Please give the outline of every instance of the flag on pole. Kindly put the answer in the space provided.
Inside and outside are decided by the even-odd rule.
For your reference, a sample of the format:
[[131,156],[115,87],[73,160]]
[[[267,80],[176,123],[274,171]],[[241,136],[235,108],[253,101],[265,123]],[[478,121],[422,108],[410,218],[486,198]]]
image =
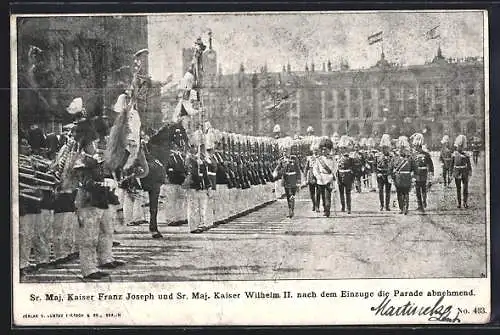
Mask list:
[[383,31],[379,31],[381,32],[378,32],[369,36],[368,38],[368,42],[370,46],[371,45],[382,41],[383,40],[382,33],[383,35]]
[[426,32],[425,36],[426,40],[436,39],[440,37],[438,29],[439,27],[439,25],[438,25],[434,27],[433,28]]

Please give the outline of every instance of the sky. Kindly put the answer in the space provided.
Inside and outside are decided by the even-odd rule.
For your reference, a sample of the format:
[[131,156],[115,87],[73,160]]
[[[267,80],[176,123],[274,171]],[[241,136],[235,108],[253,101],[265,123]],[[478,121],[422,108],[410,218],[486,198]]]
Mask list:
[[[331,12],[325,13],[213,14],[191,14],[153,15],[148,17],[148,42],[150,53],[150,73],[153,79],[164,81],[171,73],[176,81],[182,76],[182,48],[192,47],[197,37],[201,37],[208,46],[208,30],[213,32],[213,46],[224,74],[237,72],[242,62],[247,72],[258,71],[266,63],[269,71],[281,71],[283,65],[290,63],[292,70],[304,70],[306,64],[313,62],[318,70],[330,59],[334,68],[338,68],[341,59],[346,59],[351,68],[366,68],[374,65],[379,58],[382,44],[386,58],[390,61],[408,65],[421,64],[433,58],[440,43],[444,56],[456,58],[483,56],[483,13],[478,11],[445,12],[403,12],[339,13]],[[440,39],[425,41],[425,32],[438,25]],[[368,36],[383,30],[383,42],[369,45],[367,40]]]

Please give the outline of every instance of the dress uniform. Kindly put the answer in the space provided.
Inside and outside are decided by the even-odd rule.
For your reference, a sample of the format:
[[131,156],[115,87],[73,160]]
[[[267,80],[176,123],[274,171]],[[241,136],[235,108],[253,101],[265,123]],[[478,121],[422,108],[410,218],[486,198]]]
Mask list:
[[377,154],[374,161],[375,171],[377,177],[378,191],[379,193],[380,211],[387,210],[385,211],[390,211],[391,182],[391,178],[393,165],[393,157],[390,151],[391,142],[389,134],[385,134],[381,137],[380,146],[382,151]]
[[399,148],[399,152],[394,161],[393,177],[396,190],[400,214],[408,215],[409,198],[409,194],[412,182],[412,175],[415,171],[415,164],[411,155],[410,146],[408,140],[405,136],[401,136],[398,142]]
[[99,279],[109,276],[109,273],[98,271],[98,256],[100,261],[102,260],[101,250],[98,250],[99,240],[99,233],[102,221],[111,221],[113,217],[107,217],[110,212],[108,211],[109,189],[105,187],[104,180],[99,164],[93,156],[95,153],[93,142],[95,136],[88,120],[84,120],[79,122],[77,133],[75,137],[80,147],[78,154],[78,158],[75,162],[73,168],[75,171],[78,183],[75,201],[75,206],[78,220],[77,239],[77,243],[79,247],[80,267],[83,275],[85,279]]
[[115,260],[112,250],[113,244],[113,236],[115,227],[115,223],[117,219],[117,208],[119,201],[115,193],[118,184],[113,178],[112,174],[104,168],[104,153],[107,143],[106,139],[107,131],[107,127],[102,123],[102,119],[97,119],[94,123],[94,128],[97,132],[99,137],[94,143],[95,152],[93,156],[98,166],[99,172],[99,178],[103,179],[104,192],[109,197],[106,199],[107,207],[103,209],[103,213],[99,222],[98,240],[97,247],[98,260],[100,268],[112,269],[125,264],[123,261]]
[[187,190],[187,213],[189,229],[191,233],[201,233],[213,225],[212,216],[209,209],[209,193],[211,187],[207,172],[207,167],[198,151],[204,152],[203,137],[198,129],[193,135],[190,141],[190,151],[187,155],[186,160],[186,167],[187,175],[183,185]]
[[[280,181],[278,180],[277,179],[274,183],[274,188],[275,198],[277,199],[281,198],[282,195],[280,191]],[[274,139],[279,140],[281,135],[281,130],[279,125],[275,125],[273,129],[273,131]],[[279,156],[281,153],[275,147],[275,154]],[[275,157],[275,162],[277,162],[279,157]],[[276,146],[278,145],[276,142]]]
[[352,161],[352,170],[356,192],[360,193],[361,191],[361,180],[364,168],[363,167],[363,158],[359,149],[359,145],[355,144],[353,150],[349,155]]
[[287,217],[292,218],[294,215],[295,201],[295,197],[297,189],[300,185],[301,181],[301,173],[299,165],[298,158],[295,154],[292,154],[292,144],[290,140],[288,143],[284,143],[284,146],[282,148],[284,155],[280,160],[273,173],[276,179],[281,177],[282,181],[282,185],[285,191],[289,212]]
[[62,181],[60,186],[55,194],[54,203],[54,216],[53,229],[54,235],[53,244],[55,260],[55,265],[77,257],[77,252],[75,240],[77,221],[74,202],[76,194],[76,185],[70,176],[64,172],[68,170],[70,165],[74,158],[76,146],[75,141],[71,139],[61,148],[56,157],[55,164],[59,165],[63,172],[61,177]]
[[314,174],[314,167],[318,158],[319,148],[319,143],[312,142],[311,147],[311,155],[307,157],[305,172],[306,180],[308,185],[310,197],[312,202],[312,211],[319,212],[320,195],[317,184],[317,180]]
[[450,185],[452,172],[450,168],[451,167],[452,155],[453,151],[451,149],[449,145],[449,135],[444,135],[441,142],[442,146],[440,153],[440,157],[439,158],[442,164],[442,172],[443,182],[445,187]]
[[[40,252],[36,249],[40,247],[35,244],[35,226],[40,222],[41,204],[41,199],[43,195],[41,190],[36,189],[31,192],[30,197],[26,197],[20,194],[19,199],[19,262],[20,276],[22,276],[33,272],[37,270],[36,265],[30,262],[31,249],[34,248],[35,254]],[[26,140],[25,146],[21,145],[20,148],[20,153],[27,155],[31,154],[31,149]],[[27,180],[25,181],[23,177],[19,175],[19,182],[28,184]]]
[[[323,203],[324,216],[329,217],[331,210],[331,193],[334,189],[333,182],[335,181],[336,165],[335,161],[331,154],[331,151],[333,147],[333,142],[328,138],[321,138],[319,145],[320,152],[318,157],[315,161],[313,168],[313,173],[316,178],[317,190]],[[319,207],[319,200],[317,204]]]
[[341,137],[339,142],[339,146],[341,153],[338,162],[337,178],[340,196],[341,206],[342,213],[347,209],[347,213],[351,215],[351,193],[352,187],[354,180],[354,162],[353,158],[349,155],[349,151],[351,147],[352,139],[345,135]]
[[472,145],[473,161],[475,165],[477,165],[481,147],[481,145],[479,137],[475,136],[473,138]]
[[[468,208],[468,184],[469,178],[472,173],[472,169],[471,165],[470,158],[464,150],[466,149],[467,145],[466,137],[463,135],[458,135],[456,139],[454,144],[456,149],[453,154],[452,158],[451,167],[455,181],[457,196],[458,208],[461,208],[462,202],[463,199],[463,208]],[[463,198],[461,196],[461,192],[463,188]]]
[[374,139],[370,137],[366,142],[367,149],[366,158],[366,166],[368,185],[370,191],[375,192],[377,191],[375,185],[377,185],[377,176],[375,164],[375,159],[377,152],[375,148],[375,144]]
[[417,133],[412,136],[412,143],[414,147],[414,159],[416,168],[415,175],[415,184],[417,200],[418,205],[417,210],[424,211],[427,206],[427,183],[433,180],[434,166],[430,154],[422,149],[423,141],[423,134]]

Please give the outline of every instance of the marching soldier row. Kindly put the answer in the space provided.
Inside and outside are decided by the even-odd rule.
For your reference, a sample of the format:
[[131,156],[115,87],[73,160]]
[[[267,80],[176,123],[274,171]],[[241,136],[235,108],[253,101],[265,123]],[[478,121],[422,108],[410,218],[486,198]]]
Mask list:
[[[427,194],[434,178],[434,166],[430,153],[423,149],[424,145],[424,138],[422,134],[416,133],[409,138],[402,136],[393,141],[388,134],[383,134],[377,150],[372,139],[362,139],[359,144],[354,143],[353,139],[344,135],[339,138],[335,136],[330,139],[326,137],[316,137],[310,151],[305,169],[306,182],[309,186],[313,211],[319,212],[321,199],[323,203],[324,216],[331,216],[330,192],[336,192],[335,181],[339,192],[341,211],[350,214],[352,209],[351,196],[351,190],[361,191],[362,185],[372,191],[375,184],[378,188],[380,211],[391,211],[391,188],[394,183],[401,215],[408,214],[409,194],[411,189],[414,185],[417,201],[417,211],[424,212],[427,206]],[[451,149],[448,136],[443,137],[440,159],[443,169],[443,178],[445,187],[449,185],[452,177],[454,177],[457,191],[457,208],[468,208],[468,179],[472,172],[469,155],[464,152],[467,145],[465,135],[458,135],[454,144],[455,150]]]

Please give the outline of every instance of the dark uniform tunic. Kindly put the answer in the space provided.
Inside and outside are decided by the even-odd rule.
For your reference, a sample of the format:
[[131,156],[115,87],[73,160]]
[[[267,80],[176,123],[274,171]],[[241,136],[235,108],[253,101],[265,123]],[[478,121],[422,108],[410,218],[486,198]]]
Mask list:
[[452,157],[452,153],[453,153],[449,146],[446,145],[442,147],[440,154],[440,160],[442,163],[442,173],[444,185],[445,186],[449,185],[451,181],[451,176],[452,170],[450,169],[451,165]]
[[416,168],[415,163],[410,155],[398,155],[395,159],[394,163],[393,176],[395,187],[396,187],[398,202],[401,213],[408,214],[409,196],[409,192],[411,187],[412,181],[412,173],[414,173]]
[[468,207],[468,185],[469,177],[472,173],[472,169],[471,165],[470,158],[465,152],[461,151],[455,151],[452,156],[452,160],[451,167],[455,181],[457,193],[458,208],[462,206],[461,190],[463,184],[463,203],[464,207]]
[[354,163],[355,163],[354,159],[347,154],[342,154],[339,158],[338,162],[338,166],[337,177],[339,189],[341,205],[341,210],[344,212],[347,204],[347,212],[350,213],[351,211],[351,192],[354,179],[354,172],[353,170],[355,166]]
[[426,208],[427,204],[427,182],[429,173],[434,173],[434,168],[432,160],[430,154],[427,152],[422,150],[420,151],[416,151],[414,155],[415,167],[415,181],[416,193],[417,197],[418,209],[422,210]]
[[[375,171],[377,174],[377,181],[379,193],[380,210],[383,210],[384,206],[387,211],[391,210],[390,209],[390,197],[391,185],[389,177],[392,173],[393,163],[393,158],[390,152],[385,153],[380,151],[375,157],[374,165],[375,167]],[[384,204],[384,190],[385,192],[385,207]]]
[[278,177],[282,176],[282,186],[284,187],[288,205],[289,209],[289,215],[291,218],[294,214],[295,194],[296,194],[297,188],[301,181],[301,173],[298,158],[294,155],[287,157],[283,157],[278,163],[276,170]]

